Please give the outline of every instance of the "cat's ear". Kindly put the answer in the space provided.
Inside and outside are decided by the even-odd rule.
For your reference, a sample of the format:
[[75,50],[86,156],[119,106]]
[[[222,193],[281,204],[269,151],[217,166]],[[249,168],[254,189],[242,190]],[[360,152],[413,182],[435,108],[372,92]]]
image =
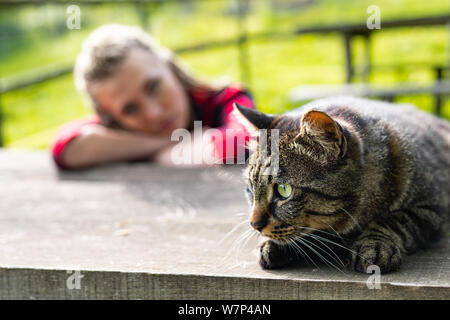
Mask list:
[[327,114],[323,112],[314,110],[310,110],[303,115],[300,121],[300,135],[298,136],[304,137],[306,136],[321,145],[327,153],[331,154],[337,157],[342,157],[346,154],[347,148],[347,142],[341,126]]
[[252,134],[256,134],[259,129],[268,129],[275,118],[275,116],[268,114],[263,113],[255,109],[248,108],[240,105],[234,102],[234,108],[233,113],[236,117],[239,122]]

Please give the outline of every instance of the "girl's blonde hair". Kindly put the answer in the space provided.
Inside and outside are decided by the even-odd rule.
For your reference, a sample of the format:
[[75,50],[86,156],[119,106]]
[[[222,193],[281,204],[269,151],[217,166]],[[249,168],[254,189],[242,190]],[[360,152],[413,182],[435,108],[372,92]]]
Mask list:
[[[183,68],[173,52],[169,49],[160,45],[155,39],[139,27],[135,27],[116,24],[108,24],[100,27],[95,30],[84,40],[81,51],[77,57],[74,69],[74,78],[77,89],[81,92],[88,93],[88,85],[93,82],[105,79],[109,77],[115,73],[131,49],[136,48],[140,48],[148,51],[152,53],[158,58],[165,62],[187,92],[202,92],[208,95],[213,95],[223,89],[223,86],[218,86],[206,83],[193,76]],[[89,95],[89,99],[104,125],[111,127],[119,127],[112,117],[105,113]]]

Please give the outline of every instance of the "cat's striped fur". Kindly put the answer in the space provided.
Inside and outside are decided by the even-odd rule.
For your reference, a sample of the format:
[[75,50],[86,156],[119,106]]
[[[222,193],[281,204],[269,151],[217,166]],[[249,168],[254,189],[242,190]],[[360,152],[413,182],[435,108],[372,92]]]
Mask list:
[[[335,267],[348,266],[354,270],[364,272],[369,265],[378,265],[383,273],[399,269],[405,255],[425,247],[439,237],[443,223],[447,220],[450,214],[450,123],[419,110],[411,106],[347,97],[338,97],[315,101],[279,117],[238,108],[245,119],[256,129],[279,129],[279,171],[274,175],[263,175],[260,152],[256,151],[251,155],[247,167],[248,186],[247,190],[252,206],[251,220],[253,226],[270,239],[260,246],[260,264],[265,268],[275,268],[299,261],[314,263],[320,259]],[[278,198],[273,186],[277,183],[291,184],[294,190],[288,199]]]

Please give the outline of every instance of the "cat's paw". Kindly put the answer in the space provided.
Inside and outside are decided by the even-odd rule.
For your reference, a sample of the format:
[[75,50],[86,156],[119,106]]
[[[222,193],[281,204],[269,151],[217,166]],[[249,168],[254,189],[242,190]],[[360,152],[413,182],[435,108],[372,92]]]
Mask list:
[[259,262],[260,266],[264,269],[273,269],[282,267],[287,265],[291,263],[294,259],[290,256],[288,251],[285,246],[280,245],[271,240],[266,240],[268,241],[263,242],[259,248],[259,255],[260,257]]
[[395,243],[388,241],[373,240],[373,239],[368,238],[366,239],[362,239],[355,242],[352,248],[353,252],[351,258],[351,269],[360,272],[366,273],[369,266],[374,265],[379,266],[381,274],[398,270],[403,260],[403,254],[400,248]]

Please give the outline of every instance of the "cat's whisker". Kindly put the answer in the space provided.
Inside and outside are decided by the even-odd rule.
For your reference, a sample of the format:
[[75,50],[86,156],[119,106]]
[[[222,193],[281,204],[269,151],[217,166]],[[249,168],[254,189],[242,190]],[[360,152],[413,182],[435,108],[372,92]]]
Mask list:
[[313,265],[319,269],[321,268],[315,263],[313,259],[311,259],[307,253],[301,247],[296,241],[299,241],[303,246],[304,244],[303,240],[299,237],[299,238],[295,240],[291,239],[293,245],[306,255],[306,256]]
[[[314,237],[313,234],[309,233],[304,233],[300,232],[300,234],[304,235],[305,239],[307,237],[309,237],[316,240],[322,245],[328,249],[335,257],[336,258],[332,257],[335,261],[340,263],[341,265],[345,266],[345,265],[336,253],[328,246],[319,239],[321,238]],[[323,248],[319,247],[325,252],[326,252]],[[335,260],[338,259],[339,261]]]
[[236,251],[236,257],[235,255],[237,265],[240,265],[239,260],[240,252],[242,248],[244,248],[248,241],[251,237],[253,234],[253,229],[250,229],[246,231],[245,235],[239,243],[239,245]]
[[350,252],[355,253],[355,252],[347,247],[336,242],[320,236],[316,234],[309,234],[309,236],[314,238],[322,240],[337,246]]
[[[240,218],[244,217],[247,218],[248,218],[248,215],[250,215],[246,212],[238,212],[233,215]],[[247,219],[248,221],[250,220],[248,219]]]
[[251,229],[247,229],[236,239],[233,245],[233,249],[238,249],[240,246],[242,242],[248,235],[251,231]]
[[257,231],[252,229],[252,236],[256,236],[256,239],[255,240],[259,239],[260,233]]
[[292,252],[297,258],[299,257],[298,252],[294,249],[289,241],[285,241],[285,244],[284,244],[288,249],[291,253],[292,250]]
[[303,252],[298,250],[294,245],[295,244],[293,240],[289,239],[287,239],[286,243],[288,246],[288,248],[293,250],[295,255],[298,257],[299,252],[301,256],[301,257],[306,260],[306,258],[303,253]]
[[343,242],[345,242],[344,238],[328,223],[326,222],[322,222],[324,223],[330,227],[337,235]]
[[239,247],[242,241],[247,237],[251,230],[249,229],[245,229],[240,236],[235,239],[232,244],[229,251],[236,252],[236,251]]
[[[310,230],[319,232],[327,234],[331,236],[336,237],[335,235],[329,232],[322,230],[314,228],[308,227],[298,226],[294,226],[294,228],[298,228]],[[342,237],[339,236],[339,239],[340,237],[343,241]]]
[[[332,248],[331,248],[321,241],[319,239],[313,238],[314,239],[315,239],[330,251],[335,257],[333,260],[340,264],[344,269],[346,265],[345,264],[340,258],[337,253],[333,251]],[[342,271],[343,273],[343,270],[339,270]],[[326,252],[325,249],[324,251]]]
[[225,255],[222,260],[225,260],[231,257],[232,252],[238,247],[240,242],[244,239],[247,234],[251,229],[246,229],[248,230],[244,230],[240,236],[236,238],[235,239],[233,242]]
[[258,233],[256,230],[250,229],[251,230],[250,234],[247,238],[243,244],[241,248],[244,249],[245,249],[246,246],[250,239],[252,239],[253,236]]
[[[302,238],[303,241],[305,241],[304,244],[306,246],[311,250],[322,260],[329,266],[333,267],[338,270],[342,272],[343,272],[340,268],[326,258],[322,255],[316,250],[312,247],[313,245],[320,249],[329,255],[329,253],[327,252],[322,248],[316,244],[315,244],[311,241],[307,240],[306,238]],[[311,246],[309,245],[308,244],[308,243],[312,245]]]
[[319,238],[323,240],[324,241],[328,242],[344,249],[350,252],[351,253],[356,255],[360,257],[361,259],[366,260],[363,256],[357,253],[357,252],[331,240],[324,238],[315,234],[313,236],[311,233],[311,236]]
[[363,230],[356,219],[344,208],[341,208],[341,210],[342,210],[352,219],[355,224],[359,229],[360,231],[364,231]]
[[343,262],[335,252],[328,246],[319,239],[314,237],[313,238],[311,234],[303,234],[307,237],[310,237],[316,240],[321,244],[327,248],[335,257],[335,258],[333,257],[328,253],[324,249],[317,245],[318,248],[320,248],[330,256],[335,261],[338,263],[340,263],[344,268],[345,266],[345,264]]
[[226,234],[224,236],[218,243],[217,245],[221,245],[223,242],[224,241],[243,225],[245,223],[249,223],[249,220],[244,220],[238,224],[231,230]]

